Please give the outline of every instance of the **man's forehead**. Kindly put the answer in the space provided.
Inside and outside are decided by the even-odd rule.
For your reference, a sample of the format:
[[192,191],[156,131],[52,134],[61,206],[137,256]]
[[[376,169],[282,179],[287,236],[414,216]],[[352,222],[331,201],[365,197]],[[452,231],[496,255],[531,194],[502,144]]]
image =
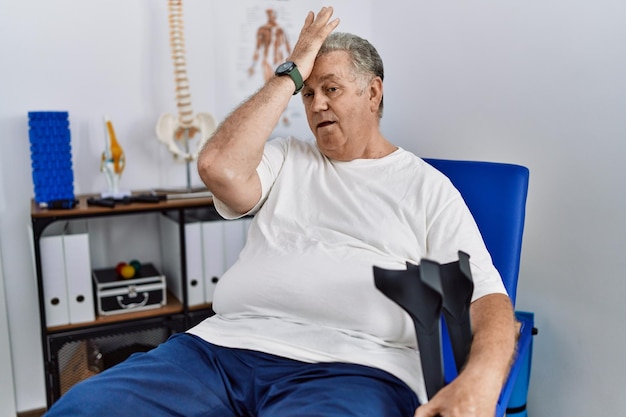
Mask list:
[[323,82],[330,81],[336,81],[343,80],[347,78],[352,78],[353,74],[353,67],[349,58],[349,55],[343,51],[334,51],[334,52],[322,55],[316,61],[312,73],[307,81]]

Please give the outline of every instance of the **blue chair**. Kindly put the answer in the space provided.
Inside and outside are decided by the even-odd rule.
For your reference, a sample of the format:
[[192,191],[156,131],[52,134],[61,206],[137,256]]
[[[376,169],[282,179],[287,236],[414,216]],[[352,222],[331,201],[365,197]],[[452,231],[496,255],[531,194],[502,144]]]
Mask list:
[[[433,159],[424,159],[431,165],[446,175],[460,192],[474,217],[495,265],[501,275],[511,300],[515,304],[518,280],[529,176],[529,170],[525,167],[512,164],[488,162]],[[532,337],[536,332],[533,313],[516,311],[516,316],[521,325],[516,358],[500,396],[496,416],[527,417],[526,406],[532,355]],[[444,365],[446,372],[446,380],[449,381],[457,375],[450,346],[444,344]]]

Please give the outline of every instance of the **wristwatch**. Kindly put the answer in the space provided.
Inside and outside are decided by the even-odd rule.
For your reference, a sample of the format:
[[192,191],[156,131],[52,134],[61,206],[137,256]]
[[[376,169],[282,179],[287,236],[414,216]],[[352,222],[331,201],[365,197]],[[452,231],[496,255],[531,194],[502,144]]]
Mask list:
[[286,61],[278,66],[275,71],[275,75],[279,76],[283,76],[288,75],[292,79],[295,84],[295,90],[294,95],[298,94],[304,85],[302,77],[295,63],[291,61]]

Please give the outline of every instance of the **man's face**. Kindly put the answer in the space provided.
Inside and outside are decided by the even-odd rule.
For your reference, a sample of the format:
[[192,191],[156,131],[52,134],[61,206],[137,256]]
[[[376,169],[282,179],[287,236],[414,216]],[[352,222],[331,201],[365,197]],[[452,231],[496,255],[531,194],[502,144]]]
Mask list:
[[368,157],[367,153],[369,143],[379,135],[377,110],[379,99],[373,97],[372,82],[366,82],[354,73],[348,53],[344,51],[333,51],[317,58],[312,73],[306,81],[302,93],[303,101],[309,125],[317,141],[318,146],[325,155],[332,159],[344,161]]

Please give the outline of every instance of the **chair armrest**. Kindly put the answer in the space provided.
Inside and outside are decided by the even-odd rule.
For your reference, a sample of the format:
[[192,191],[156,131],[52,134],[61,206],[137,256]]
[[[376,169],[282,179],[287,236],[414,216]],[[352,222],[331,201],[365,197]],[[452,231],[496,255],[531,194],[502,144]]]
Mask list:
[[[520,331],[517,343],[516,354],[508,376],[500,395],[496,411],[496,417],[499,417],[513,413],[525,411],[526,395],[528,387],[530,368],[530,363],[532,355],[532,338],[534,333],[534,314],[526,312],[516,312],[516,317],[520,324]],[[521,404],[511,404],[512,397],[519,397],[520,393],[523,396]]]

